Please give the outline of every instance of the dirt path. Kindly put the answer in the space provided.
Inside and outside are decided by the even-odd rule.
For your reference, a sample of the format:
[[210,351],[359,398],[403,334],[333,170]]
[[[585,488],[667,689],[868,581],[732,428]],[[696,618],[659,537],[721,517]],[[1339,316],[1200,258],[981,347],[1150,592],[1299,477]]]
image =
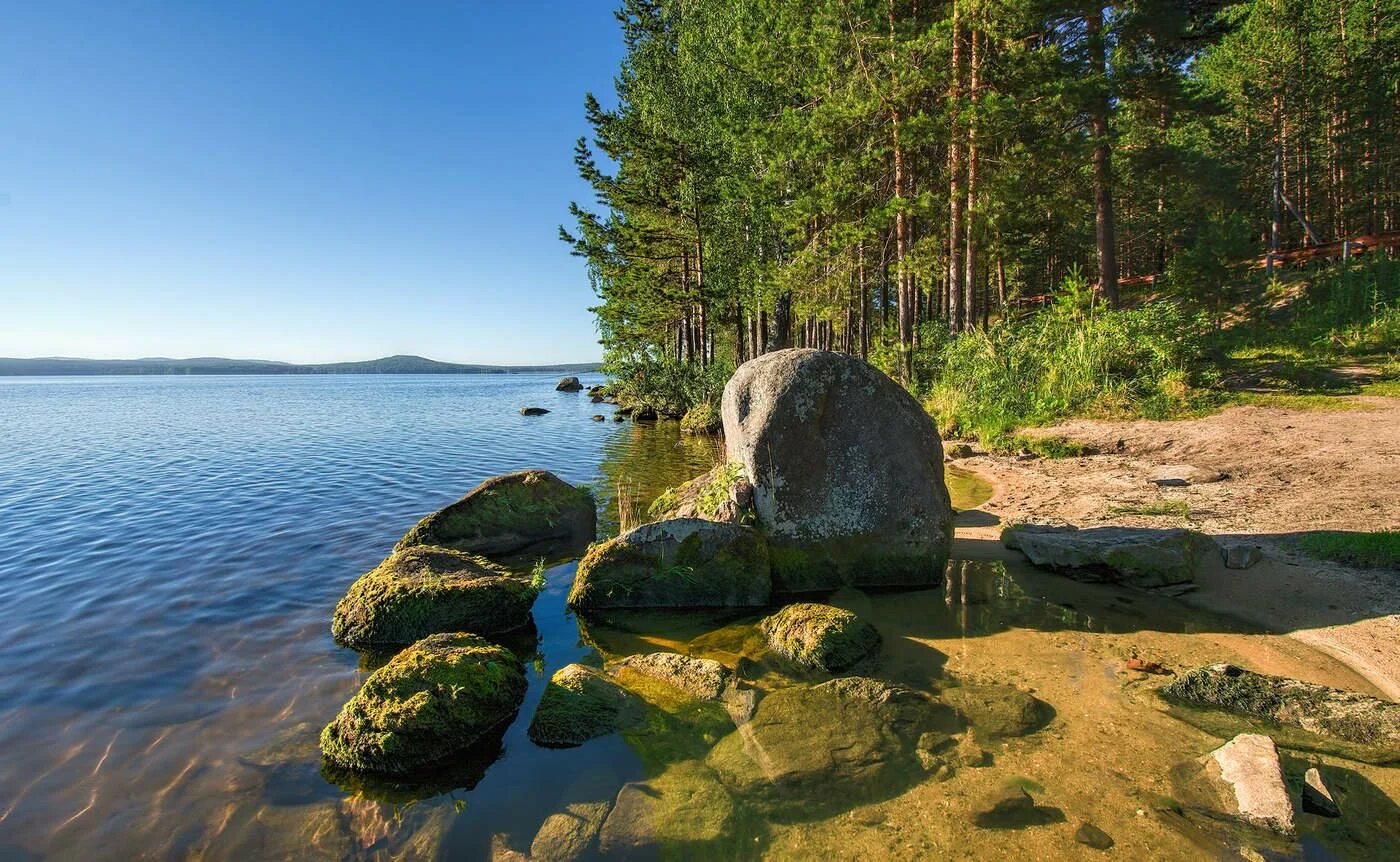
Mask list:
[[[1066,522],[1078,525],[1189,526],[1226,541],[1243,540],[1261,545],[1265,559],[1248,570],[1230,570],[1214,559],[1198,577],[1199,590],[1181,599],[1191,605],[1234,616],[1273,632],[1286,633],[1345,662],[1391,699],[1400,700],[1400,572],[1352,569],[1306,557],[1291,547],[1292,536],[1311,530],[1371,530],[1400,527],[1400,398],[1358,397],[1355,410],[1309,411],[1240,406],[1200,420],[1112,422],[1079,420],[1034,432],[1084,442],[1107,454],[1066,460],[1027,460],[985,455],[956,462],[994,481],[997,493],[979,510],[997,521],[968,512],[957,532],[962,544],[986,549],[1005,521]],[[1158,487],[1149,479],[1186,479],[1185,487]],[[1173,514],[1142,514],[1153,507],[1175,509]]]

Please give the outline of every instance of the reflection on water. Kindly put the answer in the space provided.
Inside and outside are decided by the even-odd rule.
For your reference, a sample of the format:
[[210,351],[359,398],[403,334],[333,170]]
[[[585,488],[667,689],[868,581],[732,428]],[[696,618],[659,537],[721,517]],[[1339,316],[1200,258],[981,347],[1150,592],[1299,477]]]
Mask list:
[[[1046,727],[986,745],[986,762],[974,767],[946,727],[897,741],[853,719],[832,732],[868,733],[851,743],[895,746],[900,759],[857,799],[792,797],[768,809],[716,782],[712,752],[735,731],[732,713],[669,701],[647,724],[570,749],[535,747],[524,733],[549,674],[575,660],[598,665],[635,652],[669,650],[720,660],[762,696],[825,681],[771,655],[755,625],[761,613],[629,613],[579,620],[564,609],[574,563],[550,567],[531,631],[508,644],[527,657],[528,692],[516,718],[427,782],[388,782],[324,770],[316,750],[318,732],[382,658],[337,649],[328,637],[331,608],[352,579],[373,565],[414,520],[497,471],[540,466],[596,488],[606,529],[616,529],[619,487],[643,508],[658,492],[709,469],[721,456],[712,440],[681,435],[674,424],[591,423],[588,399],[552,391],[551,379],[485,377],[19,381],[0,383],[0,421],[15,446],[0,452],[0,619],[10,636],[0,648],[0,858],[473,859],[529,850],[552,815],[619,808],[609,839],[635,857],[637,834],[709,859],[764,855],[781,858],[1060,857],[1076,849],[1071,834],[1083,818],[1110,832],[1127,858],[1199,858],[1211,840],[1161,802],[1170,765],[1209,750],[1218,741],[1164,713],[1143,682],[1121,674],[1122,658],[1139,652],[1188,664],[1235,657],[1237,649],[1294,662],[1281,639],[1245,635],[1165,601],[990,563],[951,562],[942,589],[881,593],[841,590],[825,599],[867,617],[884,636],[878,663],[866,672],[939,700],[960,685],[1031,691],[1055,716]],[[1324,766],[1350,794],[1347,824],[1301,822],[1306,841],[1340,856],[1363,847],[1379,858],[1400,849],[1385,800],[1400,789],[1395,770],[1328,761]],[[973,825],[966,812],[1007,781],[1023,782],[1060,819],[994,832]],[[991,493],[974,475],[949,470],[954,507],[973,508]],[[550,415],[529,421],[515,411],[526,402],[551,407]],[[769,736],[768,751],[786,751],[782,737]]]

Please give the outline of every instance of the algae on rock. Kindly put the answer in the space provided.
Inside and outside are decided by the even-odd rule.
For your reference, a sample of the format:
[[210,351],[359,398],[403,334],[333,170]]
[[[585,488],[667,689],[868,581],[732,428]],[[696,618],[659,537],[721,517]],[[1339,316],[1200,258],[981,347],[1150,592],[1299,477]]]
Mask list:
[[426,544],[488,555],[505,555],[548,543],[581,543],[593,540],[596,528],[596,504],[589,490],[570,485],[549,472],[541,470],[523,470],[487,479],[460,500],[424,518],[398,542],[397,550]]
[[470,632],[484,636],[517,630],[529,624],[531,608],[538,592],[536,585],[480,557],[459,551],[434,547],[411,547],[397,550],[375,568],[355,581],[336,607],[331,630],[336,642],[356,648],[377,648],[407,645],[431,634],[443,632]]
[[642,525],[620,536],[591,547],[580,562],[567,604],[574,609],[689,607],[748,607],[765,605],[771,594],[767,549],[761,537],[749,528],[697,519],[677,519]]
[[852,612],[827,605],[812,603],[798,603],[789,605],[760,622],[760,628],[774,651],[802,667],[833,673],[844,671],[877,654],[881,643],[881,636],[870,624]]
[[393,775],[430,769],[471,745],[518,710],[526,688],[523,666],[513,653],[472,634],[434,634],[413,644],[368,677],[361,688],[321,733],[321,750],[332,763],[349,769]]
[[611,733],[640,719],[642,706],[634,696],[601,671],[581,664],[571,664],[561,668],[553,674],[542,695],[528,730],[529,738],[538,745],[553,747],[575,746],[593,738]]

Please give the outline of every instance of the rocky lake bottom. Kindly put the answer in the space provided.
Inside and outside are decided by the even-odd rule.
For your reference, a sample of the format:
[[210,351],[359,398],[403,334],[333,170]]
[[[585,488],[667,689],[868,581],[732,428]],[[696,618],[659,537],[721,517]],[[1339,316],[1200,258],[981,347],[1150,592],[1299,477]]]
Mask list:
[[[859,614],[882,635],[878,655],[854,672],[922,693],[968,717],[917,740],[892,739],[879,711],[840,710],[819,690],[831,675],[799,670],[769,650],[757,624],[772,610],[715,612],[617,611],[581,618],[564,607],[577,562],[549,566],[531,631],[505,640],[525,661],[528,686],[519,712],[440,775],[412,783],[365,779],[322,766],[316,735],[382,660],[334,645],[328,623],[336,600],[417,518],[499,471],[539,466],[596,489],[603,531],[615,531],[618,489],[643,502],[715,463],[713,442],[679,435],[673,424],[591,423],[588,398],[553,391],[548,377],[17,381],[0,383],[0,420],[18,447],[0,453],[0,505],[11,521],[0,535],[0,618],[11,633],[0,652],[7,669],[0,691],[0,859],[318,859],[557,858],[577,836],[601,829],[618,854],[672,858],[1093,858],[1106,838],[1126,858],[1230,858],[1240,844],[1234,827],[1182,805],[1172,773],[1242,730],[1179,711],[1155,694],[1163,678],[1128,666],[1186,669],[1223,660],[1341,688],[1368,688],[1351,670],[1297,641],[1189,609],[1169,598],[1116,586],[1084,584],[982,553],[949,563],[942,588],[888,592],[838,591],[819,600]],[[738,725],[723,711],[669,701],[664,719],[563,749],[537,746],[526,730],[550,675],[571,662],[598,666],[658,650],[717,660],[774,704]],[[1400,847],[1400,769],[1287,747],[1281,753],[1293,793],[1309,765],[1320,769],[1345,816],[1298,815],[1298,841],[1251,851],[1272,858],[1393,858]],[[746,741],[779,760],[759,767],[817,777],[776,789],[749,779]],[[949,474],[954,507],[972,511],[991,491],[973,475]],[[868,754],[903,745],[908,768],[871,770]],[[517,408],[537,403],[552,412],[523,418]],[[610,845],[587,843],[585,859]]]

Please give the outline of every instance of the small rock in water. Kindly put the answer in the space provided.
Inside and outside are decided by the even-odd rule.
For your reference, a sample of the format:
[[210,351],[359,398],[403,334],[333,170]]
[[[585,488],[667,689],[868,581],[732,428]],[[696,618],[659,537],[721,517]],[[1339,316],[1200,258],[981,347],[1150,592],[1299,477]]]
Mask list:
[[556,391],[575,392],[580,391],[584,388],[578,378],[573,376],[569,376],[561,379],[556,386]]
[[619,662],[618,666],[628,668],[642,675],[665,682],[699,700],[710,701],[719,701],[734,677],[732,672],[717,661],[683,655],[671,652],[657,652],[630,656]]
[[1327,817],[1341,817],[1341,811],[1329,789],[1324,782],[1319,771],[1315,766],[1306,770],[1302,795],[1302,811]]
[[974,822],[977,826],[985,828],[1012,827],[1026,824],[1034,815],[1034,800],[1024,788],[1016,784],[1007,784],[988,794],[973,806],[971,813]]
[[1222,546],[1222,557],[1226,567],[1232,569],[1248,569],[1262,559],[1262,548],[1256,544],[1235,543]]
[[597,422],[601,422],[605,421],[605,416],[598,414],[596,414],[591,417],[592,421]]
[[544,415],[550,412],[548,409],[537,407],[522,407],[519,412],[523,416],[537,416]]
[[1077,842],[1098,850],[1107,850],[1114,846],[1114,840],[1104,831],[1090,823],[1086,821],[1081,823],[1075,833],[1074,837]]

